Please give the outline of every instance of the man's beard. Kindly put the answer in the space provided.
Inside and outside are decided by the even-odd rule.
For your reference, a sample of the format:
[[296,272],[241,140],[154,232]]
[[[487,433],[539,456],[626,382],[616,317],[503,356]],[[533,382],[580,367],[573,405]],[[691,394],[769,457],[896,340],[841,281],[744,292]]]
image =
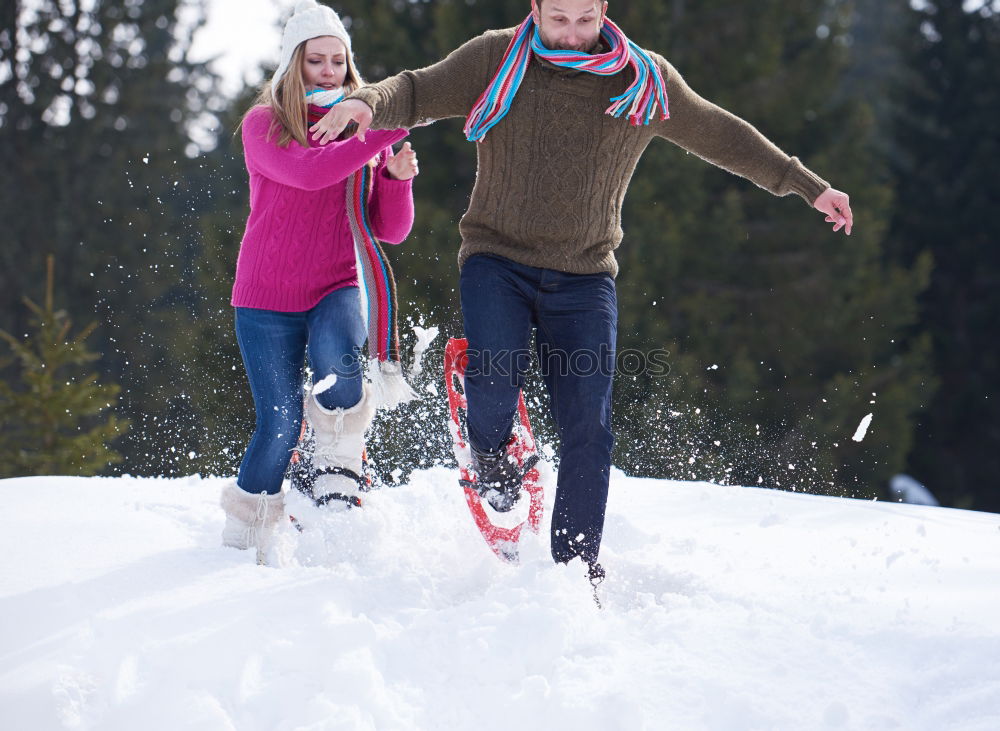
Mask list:
[[588,47],[577,48],[565,44],[551,43],[542,35],[542,41],[546,48],[555,51],[570,51],[592,55],[598,52],[601,46],[601,37],[600,33]]
[[589,47],[575,47],[563,44],[557,44],[553,46],[546,44],[546,45],[550,50],[569,51],[591,55],[593,55],[600,48],[600,41],[598,37]]

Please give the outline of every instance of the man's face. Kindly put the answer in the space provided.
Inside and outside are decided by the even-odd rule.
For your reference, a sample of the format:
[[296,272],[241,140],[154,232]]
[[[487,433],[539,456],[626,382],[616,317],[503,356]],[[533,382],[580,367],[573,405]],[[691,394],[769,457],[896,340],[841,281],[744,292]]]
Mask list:
[[591,53],[597,46],[608,3],[597,0],[542,0],[540,8],[537,0],[532,0],[532,14],[539,31],[543,44],[550,50],[567,50]]

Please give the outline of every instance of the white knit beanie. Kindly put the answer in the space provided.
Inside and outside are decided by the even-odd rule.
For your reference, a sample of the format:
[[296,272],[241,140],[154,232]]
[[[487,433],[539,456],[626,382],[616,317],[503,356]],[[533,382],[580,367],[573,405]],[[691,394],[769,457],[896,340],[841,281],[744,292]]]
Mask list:
[[296,4],[293,14],[286,23],[283,33],[279,64],[272,78],[272,85],[276,85],[287,69],[293,54],[298,45],[313,38],[324,36],[332,36],[341,40],[345,44],[352,66],[353,57],[350,37],[336,12],[332,9],[319,3],[315,0],[301,0]]

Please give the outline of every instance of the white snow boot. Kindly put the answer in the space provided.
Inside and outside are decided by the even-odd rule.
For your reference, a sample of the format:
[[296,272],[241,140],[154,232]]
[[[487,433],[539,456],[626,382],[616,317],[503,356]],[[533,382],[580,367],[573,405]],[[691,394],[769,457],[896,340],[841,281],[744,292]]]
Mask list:
[[361,506],[361,487],[363,483],[363,455],[365,447],[365,434],[375,415],[376,406],[369,385],[363,387],[362,397],[356,405],[346,408],[326,409],[319,404],[314,396],[307,399],[306,415],[313,432],[315,445],[312,460],[317,473],[312,489],[312,496],[317,505],[341,506],[347,508]]
[[242,490],[234,480],[226,484],[222,491],[220,502],[226,514],[226,521],[222,536],[224,546],[245,550],[253,547],[257,549],[257,564],[263,564],[277,524],[284,516],[284,494],[280,492],[273,495],[261,492],[258,496]]

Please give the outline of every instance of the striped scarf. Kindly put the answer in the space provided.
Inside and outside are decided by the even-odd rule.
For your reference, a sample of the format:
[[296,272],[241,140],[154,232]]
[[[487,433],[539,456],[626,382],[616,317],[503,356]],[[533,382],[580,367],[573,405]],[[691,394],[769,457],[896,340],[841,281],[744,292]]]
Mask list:
[[[397,317],[396,286],[391,267],[380,242],[373,235],[368,215],[368,208],[374,183],[372,167],[365,165],[348,176],[346,183],[346,209],[355,246],[356,260],[362,304],[362,314],[368,325],[367,351],[369,360],[369,374],[375,401],[381,407],[390,408],[417,398],[403,375]],[[322,118],[329,108],[343,99],[342,92],[307,92],[310,125]]]
[[500,121],[507,113],[525,74],[532,52],[540,58],[559,66],[581,70],[600,75],[614,75],[630,64],[637,77],[624,93],[611,99],[612,104],[604,112],[617,118],[627,111],[630,122],[634,125],[649,124],[659,105],[661,121],[669,118],[667,94],[661,72],[647,53],[627,38],[618,26],[606,17],[601,29],[601,36],[610,47],[611,51],[592,55],[575,51],[549,50],[544,45],[530,13],[517,30],[492,80],[467,117],[465,135],[471,141],[482,141],[489,129]]

